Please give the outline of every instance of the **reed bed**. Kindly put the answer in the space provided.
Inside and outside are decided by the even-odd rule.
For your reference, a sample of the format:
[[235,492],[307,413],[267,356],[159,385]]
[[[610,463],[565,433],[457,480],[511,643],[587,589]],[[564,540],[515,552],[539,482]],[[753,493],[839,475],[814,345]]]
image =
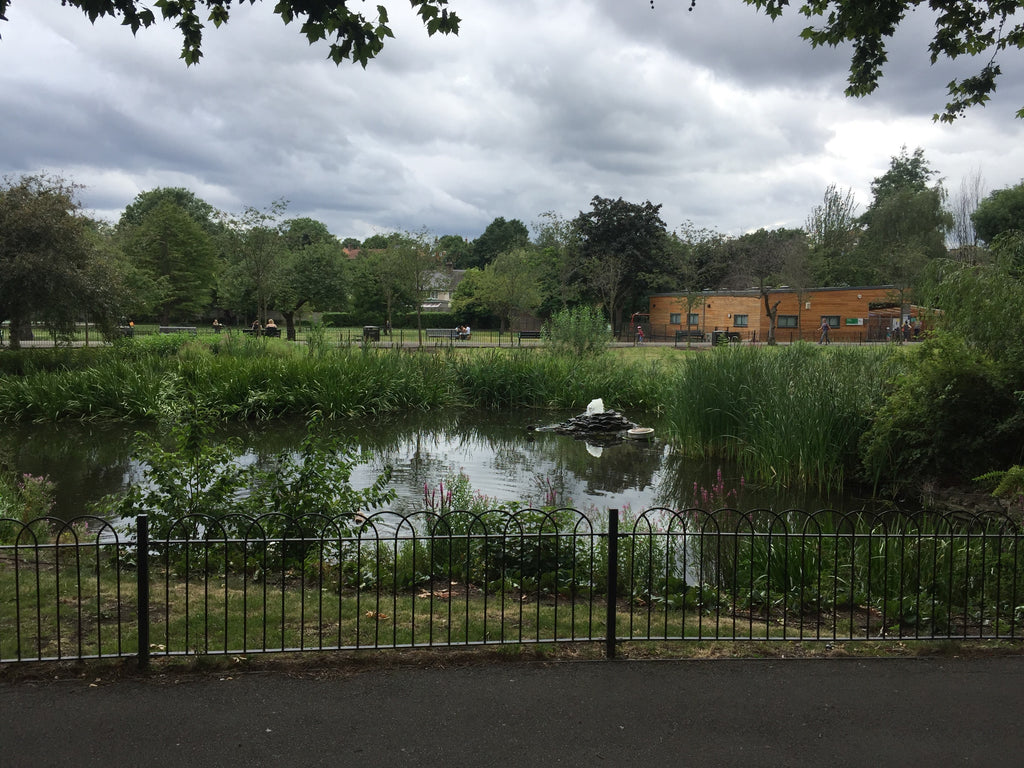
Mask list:
[[500,408],[517,407],[556,408],[565,410],[582,409],[595,398],[603,398],[608,407],[628,408],[654,412],[661,407],[660,390],[668,369],[658,361],[623,362],[608,354],[589,357],[551,354],[543,350],[529,349],[525,350],[491,350],[484,354],[458,358],[455,363],[457,383],[468,404],[478,407]]
[[189,401],[222,419],[263,420],[320,412],[328,420],[449,407],[583,409],[592,399],[603,398],[608,408],[666,414],[667,436],[684,455],[737,461],[747,480],[770,487],[804,487],[838,491],[858,464],[857,443],[887,391],[888,382],[904,367],[905,355],[890,347],[846,348],[796,344],[781,348],[731,347],[699,353],[629,359],[610,354],[591,356],[557,355],[543,349],[407,350],[352,347],[315,350],[272,340],[234,337],[209,342],[157,336],[150,344],[125,343],[88,357],[88,366],[77,370],[61,365],[19,375],[0,375],[0,421],[80,419],[148,420]]
[[267,419],[318,412],[331,419],[458,406],[497,408],[527,407],[581,409],[594,398],[603,397],[610,407],[656,410],[665,366],[656,361],[634,363],[612,362],[612,357],[584,358],[551,355],[542,350],[474,350],[480,354],[427,350],[414,352],[354,347],[330,350],[324,354],[306,354],[290,346],[261,339],[227,340],[214,344],[176,340],[142,347],[129,343],[90,358],[89,367],[49,369],[18,375],[0,376],[0,421],[53,421],[63,419],[148,419],[187,399],[226,419]]
[[821,348],[806,343],[776,348],[731,347],[687,358],[678,375],[669,379],[664,397],[667,428],[673,441],[685,455],[735,460],[749,480],[775,487],[805,486],[833,490],[841,488],[848,472],[857,464],[857,442],[869,424],[874,409],[882,402],[889,382],[903,366],[903,355],[888,348]]

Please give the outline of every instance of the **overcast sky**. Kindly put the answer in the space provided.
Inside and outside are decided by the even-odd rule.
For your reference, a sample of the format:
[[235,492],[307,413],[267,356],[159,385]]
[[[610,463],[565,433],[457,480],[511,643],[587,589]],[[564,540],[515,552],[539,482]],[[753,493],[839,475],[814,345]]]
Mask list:
[[459,37],[429,37],[404,0],[389,4],[395,38],[367,68],[326,61],[327,45],[308,46],[296,23],[286,27],[273,12],[273,1],[235,7],[227,27],[206,29],[202,62],[188,69],[179,58],[180,37],[165,21],[135,36],[109,19],[92,26],[81,12],[52,0],[14,0],[0,29],[0,175],[52,172],[84,185],[80,201],[93,215],[114,221],[138,193],[161,186],[183,186],[228,213],[288,200],[287,217],[312,216],[341,238],[400,230],[478,236],[496,216],[532,224],[547,210],[569,219],[588,208],[593,195],[659,204],[670,231],[689,221],[733,236],[762,227],[802,226],[829,184],[852,189],[862,211],[870,200],[869,184],[904,146],[920,148],[954,195],[965,177],[980,172],[986,192],[1016,184],[1024,177],[1024,123],[1013,115],[1024,103],[1024,68],[1019,52],[1002,55],[1003,78],[992,102],[949,127],[930,119],[946,102],[945,83],[981,67],[978,61],[929,65],[926,48],[933,23],[926,11],[911,17],[894,42],[880,89],[864,100],[843,97],[849,51],[812,48],[797,35],[806,22],[794,13],[774,23],[737,0],[700,0],[692,14],[680,0],[583,0],[451,3],[464,19]]

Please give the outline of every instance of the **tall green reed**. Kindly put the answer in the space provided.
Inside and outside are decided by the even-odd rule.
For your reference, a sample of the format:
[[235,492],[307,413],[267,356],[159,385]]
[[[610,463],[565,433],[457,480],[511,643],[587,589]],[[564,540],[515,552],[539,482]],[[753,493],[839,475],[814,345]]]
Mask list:
[[665,396],[666,421],[671,438],[687,455],[735,459],[746,475],[754,481],[774,487],[807,486],[830,490],[839,489],[856,463],[858,439],[869,424],[871,414],[884,395],[887,383],[901,366],[901,356],[888,348],[819,348],[805,343],[777,348],[729,347],[688,357],[676,376],[667,381]]

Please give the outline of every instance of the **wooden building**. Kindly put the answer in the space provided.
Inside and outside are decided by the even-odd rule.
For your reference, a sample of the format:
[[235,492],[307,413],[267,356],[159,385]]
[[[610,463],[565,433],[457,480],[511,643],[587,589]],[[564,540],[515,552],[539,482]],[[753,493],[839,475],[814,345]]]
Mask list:
[[[830,341],[847,342],[882,341],[905,320],[920,329],[917,307],[902,304],[899,292],[893,286],[861,286],[863,287],[816,288],[799,291],[788,288],[771,289],[769,296],[770,305],[778,301],[776,341],[819,340],[823,321],[830,326]],[[716,330],[738,335],[744,341],[764,341],[768,338],[769,320],[763,299],[757,290],[741,291],[706,291],[694,294],[666,293],[655,294],[650,297],[647,334],[655,338],[703,338],[707,341]]]

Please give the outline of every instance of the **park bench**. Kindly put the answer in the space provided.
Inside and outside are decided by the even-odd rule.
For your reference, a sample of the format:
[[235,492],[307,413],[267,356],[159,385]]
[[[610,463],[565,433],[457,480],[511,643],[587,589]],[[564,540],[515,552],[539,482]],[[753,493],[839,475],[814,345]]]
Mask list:
[[685,341],[704,342],[704,332],[696,329],[679,329],[675,331],[675,342]]
[[454,340],[458,338],[458,331],[455,329],[426,329],[426,339],[441,339]]
[[162,334],[168,334],[183,333],[193,335],[197,335],[197,328],[194,326],[159,326],[158,331]]
[[266,328],[261,329],[245,328],[241,329],[244,335],[254,335],[258,334],[265,337],[279,338],[281,333],[278,327]]
[[521,345],[523,339],[530,339],[537,340],[541,339],[541,331],[537,330],[524,330],[518,332],[518,336],[519,344]]

